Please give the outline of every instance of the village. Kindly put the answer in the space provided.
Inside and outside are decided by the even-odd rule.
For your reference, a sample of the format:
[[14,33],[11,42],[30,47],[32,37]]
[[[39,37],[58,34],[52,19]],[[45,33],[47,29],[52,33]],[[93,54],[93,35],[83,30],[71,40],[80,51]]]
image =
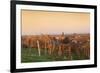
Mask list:
[[[90,59],[90,34],[76,34],[78,33],[70,34],[65,34],[63,31],[61,34],[53,35],[48,34],[34,35],[23,35],[21,40],[22,44],[22,50],[25,49],[29,50],[30,51],[25,54],[27,55],[31,53],[34,55],[39,56],[37,57],[45,56],[49,55],[49,56],[54,58],[53,60],[57,61],[64,60],[83,60]],[[36,53],[33,52],[35,51],[32,52],[33,49],[34,51],[34,48]],[[34,58],[34,56],[32,60],[36,59]],[[56,59],[57,58],[59,59]]]

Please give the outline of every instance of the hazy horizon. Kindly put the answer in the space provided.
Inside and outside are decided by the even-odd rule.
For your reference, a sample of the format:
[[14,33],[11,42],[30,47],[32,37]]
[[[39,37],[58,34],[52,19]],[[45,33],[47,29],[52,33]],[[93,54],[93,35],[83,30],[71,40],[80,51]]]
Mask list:
[[66,34],[71,34],[76,33],[83,34],[87,33],[86,34],[90,33],[90,14],[88,13],[82,13],[66,12],[58,12],[42,11],[34,11],[22,10],[21,12],[22,18],[21,16],[22,20],[21,18],[22,22],[21,20],[22,26],[22,35],[33,35],[48,34],[61,34],[63,32]]
[[[21,36],[34,36],[37,35],[35,36],[40,35],[61,35],[63,33],[57,34],[46,34],[40,33],[42,34],[25,34]],[[89,33],[66,33],[68,34],[64,33],[64,35],[74,35],[75,34],[80,35],[78,34],[82,35],[91,34]]]

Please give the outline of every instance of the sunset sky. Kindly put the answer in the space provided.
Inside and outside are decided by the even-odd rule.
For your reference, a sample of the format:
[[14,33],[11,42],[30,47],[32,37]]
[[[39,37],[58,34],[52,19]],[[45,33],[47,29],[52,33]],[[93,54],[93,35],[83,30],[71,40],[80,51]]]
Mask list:
[[21,16],[22,20],[21,18],[22,28],[22,35],[31,35],[46,34],[61,34],[63,32],[67,34],[74,33],[89,33],[90,31],[90,14],[88,13],[83,13],[67,12],[61,12],[45,11],[34,11],[30,10],[32,11],[26,10],[22,10],[21,12]]

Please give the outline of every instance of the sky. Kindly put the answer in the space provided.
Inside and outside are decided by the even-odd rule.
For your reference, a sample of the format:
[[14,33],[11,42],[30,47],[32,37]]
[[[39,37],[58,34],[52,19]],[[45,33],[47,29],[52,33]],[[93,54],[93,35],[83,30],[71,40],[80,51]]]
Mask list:
[[80,33],[89,33],[90,31],[90,14],[85,12],[86,13],[79,12],[75,13],[77,12],[62,12],[56,11],[58,12],[50,11],[43,11],[27,10],[22,10],[21,13],[21,21],[22,27],[21,25],[22,31],[22,35],[33,35],[48,34],[61,34],[63,31],[65,34]]

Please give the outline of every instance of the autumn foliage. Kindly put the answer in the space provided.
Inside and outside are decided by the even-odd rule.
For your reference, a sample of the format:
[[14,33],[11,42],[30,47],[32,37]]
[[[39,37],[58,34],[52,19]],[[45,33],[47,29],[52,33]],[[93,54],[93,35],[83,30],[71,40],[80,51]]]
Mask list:
[[[80,59],[82,56],[83,54],[87,60],[88,59],[90,58],[90,35],[88,34],[67,34],[61,33],[63,34],[55,35],[49,35],[45,34],[37,35],[26,35],[22,36],[22,41],[21,39],[22,45],[22,49],[25,48],[29,48],[27,49],[33,48],[31,49],[37,48],[37,49],[39,53],[39,55],[45,54],[46,55],[52,55],[61,56],[65,56],[70,60],[74,59],[73,58],[73,54],[78,55],[76,56]],[[44,53],[41,54],[41,51],[42,49]],[[38,50],[39,48],[40,50]]]

